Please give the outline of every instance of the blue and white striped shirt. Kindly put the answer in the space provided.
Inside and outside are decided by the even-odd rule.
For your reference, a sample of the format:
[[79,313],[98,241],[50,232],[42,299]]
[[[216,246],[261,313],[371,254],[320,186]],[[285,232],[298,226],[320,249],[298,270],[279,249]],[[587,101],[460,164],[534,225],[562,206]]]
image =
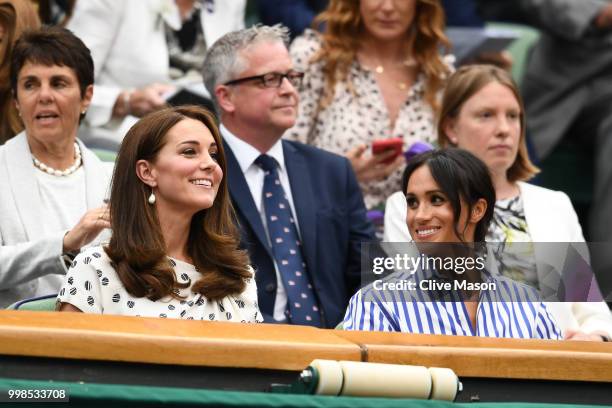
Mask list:
[[[516,338],[561,339],[563,335],[534,289],[506,278],[483,273],[483,282],[489,284],[494,283],[496,289],[480,290],[475,329],[473,326],[461,297],[461,291],[453,290],[449,291],[397,290],[381,290],[381,281],[387,283],[398,283],[413,282],[418,287],[419,281],[425,279],[422,271],[412,274],[395,272],[377,283],[361,288],[351,299],[342,324],[345,330],[390,331],[411,333]],[[435,274],[427,279],[435,279],[441,283],[445,279],[439,275]]]

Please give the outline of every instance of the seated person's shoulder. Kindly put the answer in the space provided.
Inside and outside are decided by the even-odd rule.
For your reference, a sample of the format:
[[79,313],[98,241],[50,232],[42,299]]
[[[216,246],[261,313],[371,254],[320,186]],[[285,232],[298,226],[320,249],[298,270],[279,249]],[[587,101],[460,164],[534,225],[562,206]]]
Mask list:
[[318,51],[322,44],[322,36],[319,32],[309,28],[307,28],[301,35],[295,38],[291,45],[291,50],[305,50],[309,49],[312,51]]
[[77,267],[81,268],[86,267],[93,269],[106,268],[112,268],[112,263],[110,259],[102,246],[92,246],[82,249],[79,253],[74,259],[71,265],[71,268],[75,268]]
[[303,34],[295,38],[290,47],[290,52],[297,66],[301,67],[309,64],[311,58],[321,49],[322,43],[322,37],[320,33],[311,29],[306,29]]
[[533,184],[524,182],[519,183],[524,200],[526,195],[529,199],[532,196],[536,195],[539,197],[557,198],[558,199],[563,198],[569,200],[567,194],[562,191],[553,190]]

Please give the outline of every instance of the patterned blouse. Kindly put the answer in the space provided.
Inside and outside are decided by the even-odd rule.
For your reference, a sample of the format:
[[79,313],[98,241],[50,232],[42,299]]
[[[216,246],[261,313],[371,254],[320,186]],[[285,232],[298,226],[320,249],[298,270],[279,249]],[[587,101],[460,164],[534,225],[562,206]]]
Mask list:
[[494,251],[499,271],[502,275],[535,288],[539,288],[536,268],[534,248],[526,220],[522,198],[520,195],[508,199],[496,200],[494,215],[486,236],[486,241],[494,246]]
[[[405,103],[400,109],[393,129],[391,129],[389,114],[374,73],[355,60],[350,69],[347,81],[337,83],[333,100],[328,106],[317,113],[319,102],[323,94],[325,82],[322,66],[323,62],[310,63],[311,58],[319,51],[321,44],[319,34],[312,30],[308,30],[293,42],[290,51],[296,70],[304,72],[305,76],[300,92],[300,110],[296,124],[284,134],[286,138],[313,145],[332,152],[343,155],[358,144],[371,144],[373,140],[397,137],[403,138],[405,150],[416,141],[435,142],[434,114],[430,106],[424,99],[425,76],[420,73],[408,93]],[[401,167],[384,181],[361,184],[367,209],[384,205],[386,198],[394,192],[400,189],[402,169]],[[451,69],[453,57],[448,55],[444,60]]]
[[[239,295],[226,297],[218,301],[210,301],[200,294],[192,292],[190,287],[178,289],[179,299],[169,296],[153,301],[145,297],[136,297],[127,292],[104,249],[98,246],[86,249],[76,257],[68,271],[58,297],[58,301],[68,303],[87,313],[184,319],[191,320],[227,321],[248,323],[263,322],[263,318],[258,308],[255,279],[248,279],[244,292]],[[192,264],[168,258],[175,271],[177,282],[182,283],[190,282],[195,283],[201,275]]]

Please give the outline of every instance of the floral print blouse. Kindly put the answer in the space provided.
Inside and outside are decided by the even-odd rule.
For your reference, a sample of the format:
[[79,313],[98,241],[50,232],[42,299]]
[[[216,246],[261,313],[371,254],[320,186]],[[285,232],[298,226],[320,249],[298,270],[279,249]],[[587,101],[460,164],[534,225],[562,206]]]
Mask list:
[[[371,145],[374,140],[399,137],[404,140],[404,150],[408,149],[414,142],[421,141],[432,143],[436,140],[434,120],[434,112],[424,98],[425,76],[420,73],[408,93],[406,100],[400,110],[393,128],[391,128],[391,120],[374,72],[364,67],[356,60],[352,64],[348,76],[348,80],[336,83],[334,98],[330,104],[317,112],[319,103],[324,93],[325,81],[321,62],[310,63],[311,58],[319,51],[321,44],[319,34],[312,30],[307,30],[293,42],[290,51],[296,70],[304,72],[305,76],[299,93],[300,99],[299,114],[295,125],[285,133],[284,137],[324,149],[342,155],[359,144]],[[403,168],[399,168],[384,181],[361,184],[367,209],[383,206],[387,197],[400,188]],[[453,56],[446,56],[444,60],[451,70]]]

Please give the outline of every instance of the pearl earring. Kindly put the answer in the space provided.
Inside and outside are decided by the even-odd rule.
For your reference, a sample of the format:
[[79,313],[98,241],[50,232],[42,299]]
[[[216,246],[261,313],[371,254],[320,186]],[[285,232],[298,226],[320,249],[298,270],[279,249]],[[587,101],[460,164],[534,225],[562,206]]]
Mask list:
[[153,190],[148,198],[148,202],[150,205],[154,205],[156,201],[156,197],[154,193],[153,194]]

